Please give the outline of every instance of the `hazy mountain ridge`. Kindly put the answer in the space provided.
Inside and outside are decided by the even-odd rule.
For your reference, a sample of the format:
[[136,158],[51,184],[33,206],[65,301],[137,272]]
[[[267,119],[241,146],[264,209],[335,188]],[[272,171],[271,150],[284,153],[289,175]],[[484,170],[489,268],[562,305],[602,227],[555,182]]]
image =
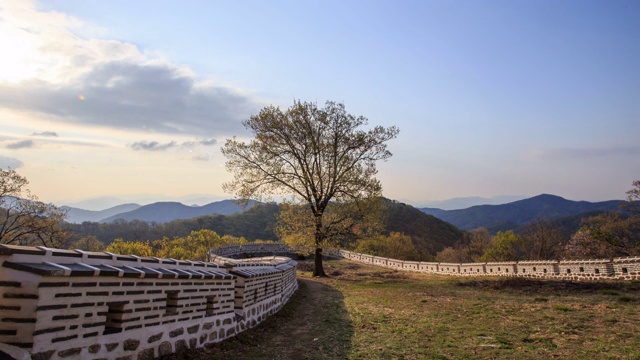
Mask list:
[[475,196],[469,197],[458,197],[445,200],[435,201],[424,203],[422,207],[418,208],[429,208],[441,210],[448,210],[465,209],[473,206],[482,205],[499,205],[521,200],[526,198],[525,196],[509,195],[502,195],[489,198],[479,197]]
[[[210,203],[202,206],[194,205],[190,206],[177,202],[158,202],[146,205],[141,205],[132,203],[119,205],[100,211],[82,209],[69,206],[61,206],[61,209],[67,210],[67,215],[66,222],[78,224],[84,222],[97,222],[106,223],[121,219],[128,221],[137,220],[148,222],[156,222],[161,223],[192,218],[201,216],[218,214],[225,215],[237,214],[246,210],[241,207],[233,200],[224,200]],[[254,205],[256,202],[250,202],[247,209]]]
[[99,211],[89,210],[68,206],[61,206],[60,208],[67,211],[67,216],[66,221],[70,223],[81,223],[85,221],[95,222],[99,222],[104,219],[115,215],[129,212],[137,209],[141,207],[141,205],[133,203],[128,204],[123,204]]
[[222,201],[214,202],[201,206],[188,206],[178,202],[158,202],[140,207],[131,211],[120,213],[101,219],[100,222],[107,223],[120,219],[128,221],[137,220],[148,222],[164,223],[176,220],[183,220],[208,215],[230,215],[240,213],[252,207],[257,202],[250,202],[246,208],[241,207],[235,200],[224,200]]
[[420,210],[452,224],[463,230],[470,230],[481,227],[496,229],[511,229],[521,226],[538,218],[550,220],[579,215],[583,213],[618,210],[623,200],[614,200],[598,202],[576,201],[568,200],[556,195],[543,194],[530,198],[500,205],[478,205],[466,209],[450,210],[427,208],[421,208]]

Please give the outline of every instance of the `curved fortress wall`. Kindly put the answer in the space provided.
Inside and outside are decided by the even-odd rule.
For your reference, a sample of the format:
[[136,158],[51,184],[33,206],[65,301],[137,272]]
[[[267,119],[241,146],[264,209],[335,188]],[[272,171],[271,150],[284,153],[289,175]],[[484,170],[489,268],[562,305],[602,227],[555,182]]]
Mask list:
[[297,289],[296,262],[284,257],[267,257],[240,261],[218,256],[210,262],[197,262],[56,249],[41,247],[25,247],[0,245],[0,342],[22,349],[34,359],[151,359],[184,349],[200,347],[207,343],[221,341],[257,324],[280,309]]
[[[468,263],[445,263],[406,261],[341,250],[324,250],[325,255],[343,258],[362,263],[398,270],[459,276],[510,276],[575,280],[594,280],[603,279],[636,280],[640,279],[640,257],[630,257],[610,259],[576,260],[559,261],[555,260],[506,262]],[[242,254],[254,254],[268,253],[293,254],[297,250],[289,248],[285,243],[266,243],[260,244],[231,245],[212,250],[210,256],[234,256]]]
[[608,259],[561,261],[552,260],[540,261],[470,263],[441,263],[405,261],[378,257],[342,250],[330,252],[331,255],[359,262],[399,270],[460,276],[510,276],[540,278],[547,278],[571,280],[592,280],[605,279],[636,280],[640,279],[640,257],[632,257]]

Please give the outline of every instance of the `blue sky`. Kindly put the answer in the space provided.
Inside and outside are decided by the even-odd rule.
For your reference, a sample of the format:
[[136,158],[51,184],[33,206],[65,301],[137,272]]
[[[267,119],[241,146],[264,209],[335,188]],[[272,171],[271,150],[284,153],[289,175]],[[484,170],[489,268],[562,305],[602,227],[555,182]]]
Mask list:
[[101,196],[113,196],[134,201],[172,200],[195,194],[225,199],[221,184],[229,179],[219,147],[230,135],[246,136],[239,122],[269,103],[287,108],[294,99],[323,103],[327,100],[343,101],[350,113],[367,116],[373,125],[397,125],[402,132],[388,145],[395,156],[379,166],[385,196],[418,205],[453,197],[554,194],[577,200],[621,199],[640,174],[640,7],[638,1],[187,1],[71,1],[9,1],[0,6],[0,48],[6,59],[0,61],[0,166],[11,166],[29,178],[32,191],[46,201],[65,203]]

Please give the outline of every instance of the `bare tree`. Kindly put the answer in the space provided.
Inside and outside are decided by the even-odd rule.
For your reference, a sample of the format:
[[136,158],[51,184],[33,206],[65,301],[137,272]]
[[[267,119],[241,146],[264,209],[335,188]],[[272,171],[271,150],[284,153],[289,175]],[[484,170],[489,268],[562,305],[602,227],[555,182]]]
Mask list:
[[549,260],[554,259],[566,241],[560,229],[552,223],[543,219],[535,219],[525,226],[522,235],[523,240],[522,244],[524,255],[527,260]]
[[331,204],[344,204],[379,197],[381,193],[381,184],[376,178],[376,161],[388,159],[392,155],[387,149],[385,142],[396,137],[399,131],[395,126],[385,128],[379,125],[367,131],[359,129],[369,123],[364,116],[356,117],[346,112],[343,103],[327,102],[324,108],[320,108],[314,103],[295,101],[293,105],[285,111],[273,106],[266,107],[243,123],[256,137],[248,143],[229,138],[221,151],[227,158],[226,167],[234,176],[234,180],[224,184],[225,191],[235,193],[240,200],[260,199],[264,196],[279,195],[289,197],[295,202],[307,206],[312,216],[315,247],[315,261],[314,276],[325,276],[322,264],[322,245],[342,219],[336,218],[326,221],[325,212]]
[[54,205],[41,202],[26,188],[29,181],[14,170],[6,170],[0,169],[0,243],[18,245],[42,245],[52,247],[63,247],[68,238],[62,223],[67,213]]

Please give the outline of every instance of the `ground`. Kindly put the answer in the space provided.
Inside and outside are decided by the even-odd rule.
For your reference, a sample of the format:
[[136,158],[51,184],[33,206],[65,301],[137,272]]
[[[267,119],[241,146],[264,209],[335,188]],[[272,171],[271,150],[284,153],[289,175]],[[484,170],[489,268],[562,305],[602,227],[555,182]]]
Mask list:
[[461,278],[449,276],[408,273],[360,264],[344,260],[326,261],[327,278],[311,278],[311,262],[301,262],[299,268],[300,289],[282,310],[258,326],[221,343],[173,355],[172,359],[467,359],[530,359],[551,358],[574,359],[640,359],[640,282],[595,282],[583,283],[513,278]]

